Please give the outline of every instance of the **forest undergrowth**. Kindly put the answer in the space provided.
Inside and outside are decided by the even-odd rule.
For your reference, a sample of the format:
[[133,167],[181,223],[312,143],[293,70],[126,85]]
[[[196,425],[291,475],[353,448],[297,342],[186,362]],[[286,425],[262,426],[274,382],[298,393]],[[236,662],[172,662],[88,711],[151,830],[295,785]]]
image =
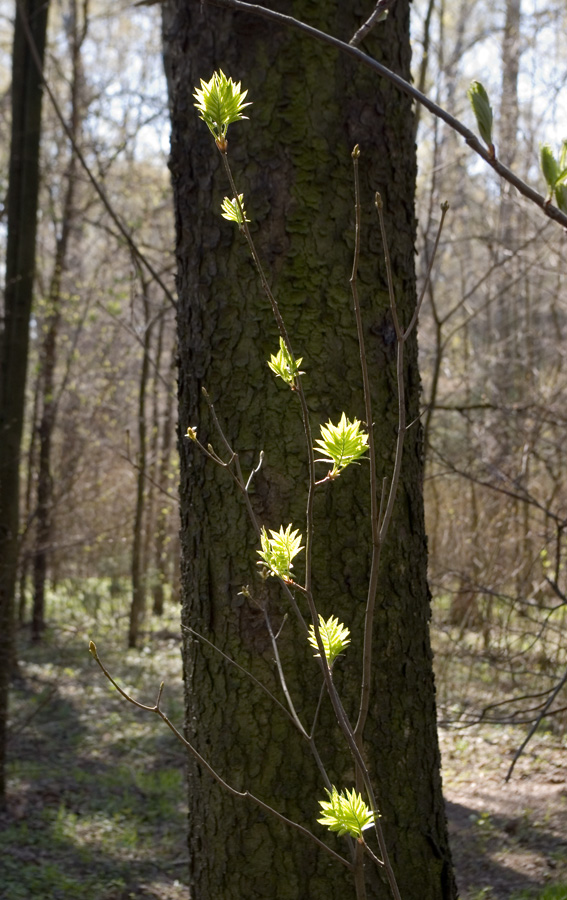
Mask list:
[[182,722],[183,711],[178,610],[170,605],[162,619],[148,619],[139,650],[125,650],[128,624],[126,597],[118,595],[113,599],[94,582],[75,589],[70,585],[51,598],[47,616],[51,624],[41,646],[32,646],[26,629],[19,634],[20,666],[12,697],[8,814],[0,820],[0,897],[4,900],[76,900],[89,896],[98,900],[127,900],[145,898],[179,900],[188,896],[185,878],[187,860],[184,752],[165,727],[153,717],[125,703],[103,677],[88,650],[89,640],[95,639],[101,655],[120,681],[145,703],[154,703],[161,680],[165,681],[163,706],[174,721]]
[[[185,824],[184,750],[157,719],[125,703],[105,680],[88,652],[88,640],[95,639],[100,655],[121,684],[144,703],[154,703],[161,680],[166,681],[162,706],[172,720],[181,725],[183,713],[178,609],[170,605],[162,619],[147,619],[140,650],[125,651],[128,620],[123,611],[127,606],[119,592],[112,598],[102,582],[83,582],[79,585],[65,585],[49,597],[49,629],[41,645],[31,645],[27,629],[19,631],[19,670],[13,690],[8,810],[0,819],[0,900],[76,900],[88,896],[101,900],[187,900]],[[441,724],[444,784],[458,881],[462,900],[501,900],[542,895],[547,900],[567,900],[567,788],[565,780],[566,730],[557,722],[535,734],[507,784],[504,779],[515,752],[526,734],[525,726],[478,725],[462,729],[456,722]],[[448,661],[449,642],[440,632],[435,634],[441,712],[458,703],[465,683],[468,695],[488,696],[490,684],[486,669]]]

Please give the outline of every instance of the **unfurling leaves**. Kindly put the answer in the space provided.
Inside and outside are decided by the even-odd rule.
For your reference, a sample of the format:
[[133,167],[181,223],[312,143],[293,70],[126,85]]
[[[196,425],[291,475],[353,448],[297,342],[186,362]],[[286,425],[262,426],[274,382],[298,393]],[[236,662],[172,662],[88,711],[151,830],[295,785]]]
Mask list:
[[235,197],[231,200],[227,197],[225,197],[221,205],[222,215],[227,220],[232,221],[242,227],[243,223],[251,221],[246,216],[246,212],[244,205],[243,194],[238,194],[238,202]]
[[339,793],[333,785],[332,791],[327,791],[329,801],[319,801],[323,816],[317,820],[321,824],[326,825],[330,831],[338,832],[339,836],[347,834],[358,839],[362,839],[362,831],[371,826],[375,819],[375,815],[364,802],[361,795],[354,790]]
[[298,375],[305,374],[299,370],[303,357],[294,360],[285,343],[282,337],[280,337],[280,350],[276,355],[272,354],[270,359],[267,364],[277,377],[282,378],[284,382],[295,388],[297,383],[296,379]]
[[282,525],[279,532],[270,530],[269,535],[265,528],[262,528],[261,537],[262,549],[257,551],[261,558],[257,565],[266,566],[270,574],[281,577],[286,580],[290,580],[290,574],[293,567],[292,560],[303,548],[301,544],[302,537],[297,530],[292,531],[291,524],[284,530]]
[[548,203],[555,198],[557,206],[564,212],[567,212],[567,190],[566,186],[567,178],[567,139],[563,140],[559,158],[559,162],[555,157],[553,150],[548,143],[540,145],[540,164],[548,189]]
[[227,148],[226,135],[229,124],[248,118],[241,111],[251,103],[244,101],[248,91],[241,91],[241,83],[235,83],[231,78],[227,78],[221,70],[214,72],[209,82],[201,81],[201,88],[196,88],[194,93],[195,103],[201,119],[206,123],[214,137],[218,148],[225,153]]
[[553,191],[559,174],[559,167],[552,150],[549,144],[545,143],[540,146],[540,161],[541,169],[551,193]]
[[471,84],[467,92],[468,97],[475,115],[480,135],[486,144],[493,158],[495,153],[492,136],[493,114],[488,95],[484,87],[480,82],[475,80]]
[[368,435],[360,431],[361,423],[357,418],[351,423],[343,412],[339,423],[335,426],[329,421],[326,426],[321,426],[322,439],[316,440],[317,451],[323,455],[317,462],[331,462],[333,466],[329,474],[329,478],[334,478],[348,465],[363,456],[368,447]]
[[[319,630],[327,662],[330,668],[334,661],[350,642],[350,630],[340,623],[336,617],[330,617],[326,622],[320,614],[319,617]],[[308,641],[316,651],[315,656],[320,656],[313,623],[309,627]]]
[[555,198],[557,207],[563,212],[567,214],[567,184],[558,184],[555,188]]

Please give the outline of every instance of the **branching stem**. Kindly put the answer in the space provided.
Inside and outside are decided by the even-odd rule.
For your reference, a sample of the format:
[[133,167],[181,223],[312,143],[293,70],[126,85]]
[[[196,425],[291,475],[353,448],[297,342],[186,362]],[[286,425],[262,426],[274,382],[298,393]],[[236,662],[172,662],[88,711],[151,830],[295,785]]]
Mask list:
[[334,851],[305,827],[284,816],[275,809],[248,791],[241,791],[226,782],[207,761],[179,731],[162,710],[160,704],[165,682],[160,683],[157,701],[154,706],[145,705],[136,700],[118,685],[100,659],[95,644],[91,641],[89,647],[90,652],[105,676],[123,698],[141,710],[154,713],[161,719],[198,762],[221,787],[233,796],[248,800],[290,827],[300,832],[303,836],[307,837],[349,870],[353,869],[352,863]]
[[435,116],[441,119],[453,130],[462,136],[469,147],[499,174],[498,175],[513,186],[531,202],[540,208],[545,215],[567,229],[567,215],[561,211],[504,165],[485,147],[473,132],[457,119],[400,76],[393,72],[370,56],[353,46],[290,16],[243,0],[206,0],[212,5],[256,15],[270,20],[278,24],[295,29],[348,55],[365,65],[396,86],[405,94],[427,109]]
[[[335,715],[361,777],[372,809],[378,809],[372,782],[351,724],[345,711],[333,681],[332,674],[326,656],[319,625],[319,617],[312,591],[312,546],[314,529],[313,512],[314,495],[316,488],[313,443],[307,404],[301,380],[298,375],[296,392],[299,397],[308,454],[308,493],[306,515],[306,541],[305,586],[302,590],[307,601],[319,653],[318,658],[325,684]],[[293,361],[296,360],[278,304],[269,285],[247,224],[242,206],[229,164],[226,149],[219,149],[234,197],[240,210],[241,228],[244,233],[259,274],[263,288],[270,302],[280,334]],[[401,900],[399,889],[389,858],[385,840],[378,814],[374,820],[374,828],[389,885],[395,900]],[[359,894],[360,900],[365,896]],[[355,880],[360,879],[357,873]],[[358,885],[357,894],[361,890]]]

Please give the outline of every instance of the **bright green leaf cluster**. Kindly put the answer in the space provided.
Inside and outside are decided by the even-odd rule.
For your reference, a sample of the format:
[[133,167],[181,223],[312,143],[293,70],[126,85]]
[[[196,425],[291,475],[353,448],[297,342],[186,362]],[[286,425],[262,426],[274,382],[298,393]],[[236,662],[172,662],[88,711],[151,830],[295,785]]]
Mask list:
[[554,196],[558,207],[562,211],[567,213],[567,139],[563,139],[559,160],[557,160],[549,144],[542,144],[540,147],[540,163],[542,171],[548,187],[548,199],[552,200]]
[[[339,622],[336,617],[330,617],[326,622],[320,614],[319,617],[319,630],[325,654],[329,667],[331,666],[339,654],[343,652],[346,647],[350,642],[350,632],[348,628]],[[308,641],[316,651],[315,656],[319,656],[317,640],[313,623],[309,627]]]
[[244,207],[243,194],[239,194],[238,199],[240,202],[240,206],[235,197],[231,200],[226,196],[221,204],[222,216],[226,219],[234,222],[240,226],[242,226],[245,221],[247,222],[251,221],[246,216],[246,211]]
[[488,95],[484,87],[480,82],[475,80],[471,84],[467,92],[467,94],[477,121],[480,134],[492,155],[494,156],[494,148],[492,136],[493,114]]
[[206,123],[214,137],[218,147],[222,152],[226,151],[226,135],[229,124],[248,118],[242,114],[242,110],[251,103],[244,101],[248,91],[241,91],[241,83],[235,83],[231,78],[227,78],[223,71],[214,72],[209,82],[201,81],[201,88],[196,88],[193,96],[196,101],[195,105],[199,111],[200,118]]
[[285,529],[281,525],[279,533],[270,529],[271,538],[266,530],[262,527],[261,538],[262,549],[257,551],[261,558],[257,565],[266,566],[271,574],[287,580],[291,577],[290,573],[293,567],[292,560],[303,548],[301,544],[302,537],[297,530],[292,531],[292,524]]
[[276,355],[272,354],[268,365],[277,377],[281,377],[285,383],[289,384],[293,389],[296,385],[296,379],[299,374],[305,374],[299,370],[303,357],[294,360],[287,347],[282,337],[280,337],[280,350]]
[[328,477],[335,478],[346,466],[364,455],[368,447],[368,435],[360,431],[361,423],[357,418],[352,422],[348,421],[344,411],[339,422],[336,426],[329,421],[326,426],[321,426],[322,439],[316,441],[318,451],[324,457],[315,461],[320,462],[330,462],[334,465]]
[[375,819],[375,815],[364,802],[361,795],[354,790],[341,793],[333,786],[331,791],[327,791],[329,801],[319,801],[323,816],[317,820],[321,824],[326,825],[330,831],[336,832],[340,835],[348,834],[358,839],[362,838],[362,831],[371,826]]

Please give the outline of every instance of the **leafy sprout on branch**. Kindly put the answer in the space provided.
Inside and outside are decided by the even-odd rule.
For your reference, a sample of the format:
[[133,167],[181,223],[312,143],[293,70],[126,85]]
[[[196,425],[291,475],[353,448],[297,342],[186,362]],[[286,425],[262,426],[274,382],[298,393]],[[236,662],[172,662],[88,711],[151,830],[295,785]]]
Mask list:
[[227,146],[226,136],[228,127],[231,123],[246,119],[241,111],[251,102],[244,102],[248,91],[241,91],[241,82],[236,83],[220,70],[215,72],[209,82],[201,81],[201,88],[196,88],[193,96],[197,102],[195,104],[199,112],[200,118],[206,123],[214,137],[218,148],[222,152],[226,152]]
[[317,820],[321,824],[327,826],[330,831],[337,832],[340,836],[347,834],[362,841],[362,831],[370,827],[374,823],[375,815],[364,802],[361,795],[354,790],[339,793],[333,785],[332,791],[326,790],[329,800],[319,802],[323,816]]
[[244,221],[249,222],[251,221],[246,216],[246,211],[244,205],[243,194],[238,194],[238,201],[235,197],[231,200],[227,197],[225,197],[221,205],[222,215],[227,220],[232,221],[241,226],[243,225]]
[[[350,642],[350,632],[348,628],[339,622],[337,618],[331,616],[326,622],[320,614],[319,617],[319,630],[325,654],[329,667],[331,667],[334,661],[344,650]],[[315,656],[319,656],[317,640],[313,623],[309,627],[308,641],[316,651]]]
[[270,574],[287,580],[291,579],[292,560],[303,548],[301,544],[302,536],[297,529],[292,531],[292,524],[285,529],[281,526],[279,532],[270,530],[269,535],[265,528],[262,528],[261,537],[262,549],[257,551],[261,558],[257,565],[266,566]]
[[280,351],[276,354],[272,354],[270,359],[267,364],[277,377],[279,377],[293,389],[296,387],[296,380],[298,375],[304,374],[299,368],[302,362],[303,357],[294,360],[287,347],[282,337],[280,337]]
[[317,450],[323,457],[316,462],[332,463],[333,465],[328,477],[333,478],[337,477],[344,468],[364,455],[368,448],[368,435],[360,431],[361,423],[357,418],[352,423],[343,412],[338,425],[334,426],[330,420],[326,426],[321,426],[322,439],[316,440]]
[[559,160],[556,159],[552,149],[548,143],[540,145],[540,163],[542,171],[548,187],[548,202],[552,201],[555,194],[556,204],[561,211],[567,212],[567,139],[563,139],[562,146],[560,152]]
[[492,157],[496,156],[492,136],[493,116],[492,108],[486,90],[480,82],[475,80],[471,82],[467,94],[477,121],[480,135],[486,144]]

